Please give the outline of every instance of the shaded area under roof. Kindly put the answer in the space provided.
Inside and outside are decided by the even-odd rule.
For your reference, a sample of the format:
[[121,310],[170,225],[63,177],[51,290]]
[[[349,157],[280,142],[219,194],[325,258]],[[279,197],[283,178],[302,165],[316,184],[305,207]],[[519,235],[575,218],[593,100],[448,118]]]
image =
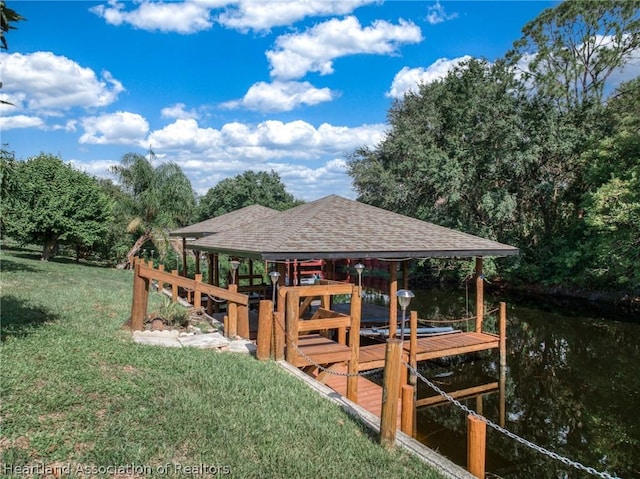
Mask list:
[[170,231],[169,235],[172,237],[181,237],[198,238],[212,234],[239,227],[243,227],[256,221],[260,221],[280,212],[270,208],[259,205],[252,205],[191,225]]
[[393,259],[441,257],[509,256],[519,254],[517,248],[433,224],[335,195],[331,195],[266,217],[250,219],[246,217],[236,227],[223,230],[189,243],[191,249],[273,261],[291,259],[353,259],[376,258]]

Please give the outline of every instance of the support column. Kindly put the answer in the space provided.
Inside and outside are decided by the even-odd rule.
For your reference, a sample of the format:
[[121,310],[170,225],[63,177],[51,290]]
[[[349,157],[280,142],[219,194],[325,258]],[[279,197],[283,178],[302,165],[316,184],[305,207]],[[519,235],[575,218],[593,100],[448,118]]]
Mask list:
[[478,333],[482,332],[482,327],[484,312],[484,301],[483,288],[484,284],[483,275],[483,257],[477,257],[476,260],[475,272],[476,276],[476,324],[475,331]]
[[187,277],[187,258],[186,237],[182,237],[182,261],[183,269],[182,273],[183,277]]
[[396,337],[398,316],[398,303],[396,294],[398,290],[397,271],[397,261],[391,261],[389,264],[389,338],[393,338]]
[[200,274],[200,253],[198,250],[194,250],[193,253],[194,253],[195,261],[195,275]]
[[403,260],[403,288],[405,289],[409,289],[409,260]]

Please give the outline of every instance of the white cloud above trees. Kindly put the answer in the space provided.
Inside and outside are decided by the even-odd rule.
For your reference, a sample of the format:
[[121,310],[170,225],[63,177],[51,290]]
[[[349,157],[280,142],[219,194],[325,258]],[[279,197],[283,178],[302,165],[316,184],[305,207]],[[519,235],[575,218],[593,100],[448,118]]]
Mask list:
[[427,84],[445,77],[449,72],[462,63],[471,59],[467,54],[465,56],[452,59],[441,58],[425,68],[421,67],[414,68],[404,67],[396,74],[387,95],[392,98],[400,99],[409,91],[417,91],[418,84]]

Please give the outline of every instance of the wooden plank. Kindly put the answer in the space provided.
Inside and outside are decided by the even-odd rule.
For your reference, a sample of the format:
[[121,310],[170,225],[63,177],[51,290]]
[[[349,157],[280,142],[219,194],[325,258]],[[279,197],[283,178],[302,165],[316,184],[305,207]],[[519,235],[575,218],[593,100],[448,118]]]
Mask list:
[[314,320],[317,319],[342,318],[349,318],[350,316],[346,314],[338,312],[322,307],[319,307],[310,319]]
[[335,329],[343,327],[349,327],[352,319],[348,316],[345,317],[337,318],[317,319],[305,320],[298,321],[298,331],[302,333],[303,332],[315,331],[325,329]]
[[[460,400],[476,396],[480,394],[484,394],[497,391],[499,388],[499,382],[492,382],[486,384],[449,392],[447,394],[453,398]],[[426,407],[438,405],[447,402],[448,400],[440,395],[423,398],[416,401],[416,407]]]

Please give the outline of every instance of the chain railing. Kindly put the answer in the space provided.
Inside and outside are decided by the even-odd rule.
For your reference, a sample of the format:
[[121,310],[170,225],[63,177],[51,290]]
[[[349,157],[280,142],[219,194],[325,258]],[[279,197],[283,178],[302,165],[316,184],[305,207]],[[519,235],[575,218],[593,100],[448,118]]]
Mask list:
[[605,472],[600,472],[593,468],[567,458],[523,438],[493,422],[485,417],[472,410],[448,394],[432,382],[426,378],[418,371],[407,363],[403,361],[403,365],[413,374],[428,386],[447,400],[468,414],[471,415],[485,423],[490,427],[512,439],[542,454],[559,461],[566,465],[605,479],[621,479],[618,477]]

